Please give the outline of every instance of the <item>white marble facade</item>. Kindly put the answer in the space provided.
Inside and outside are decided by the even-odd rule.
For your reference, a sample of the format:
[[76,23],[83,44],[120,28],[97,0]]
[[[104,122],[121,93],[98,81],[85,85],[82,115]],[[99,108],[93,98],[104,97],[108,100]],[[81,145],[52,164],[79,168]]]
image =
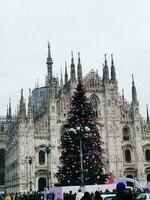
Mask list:
[[[91,70],[86,76],[82,77],[82,68],[79,56],[77,67],[75,66],[73,56],[71,57],[70,76],[68,79],[67,66],[65,66],[65,77],[59,81],[58,78],[53,77],[53,63],[50,51],[50,47],[48,44],[47,73],[45,87],[36,87],[33,91],[29,91],[29,96],[28,105],[26,105],[23,95],[23,89],[21,92],[21,98],[17,112],[13,117],[11,111],[11,102],[9,102],[7,117],[0,117],[0,150],[5,160],[1,160],[4,165],[0,165],[0,172],[2,177],[5,171],[5,178],[1,183],[0,189],[12,192],[20,191],[22,192],[30,190],[30,186],[35,191],[44,185],[48,185],[47,180],[49,171],[49,184],[55,184],[57,181],[54,175],[57,171],[57,167],[59,163],[60,148],[59,147],[61,134],[63,131],[63,125],[67,117],[69,100],[79,79],[83,79],[87,92],[87,96],[93,105],[94,112],[97,119],[99,131],[103,141],[104,155],[104,171],[113,173],[116,179],[120,177],[132,177],[136,176],[139,182],[144,183],[150,180],[150,126],[148,108],[147,109],[147,120],[144,119],[139,112],[139,102],[137,98],[136,87],[132,76],[132,101],[128,102],[125,98],[123,92],[121,96],[118,91],[118,83],[116,77],[114,62],[112,56],[110,70],[107,64],[106,55],[105,59],[102,76],[99,75],[97,71]],[[56,147],[50,148],[50,153],[46,153],[46,149],[43,145],[47,146],[52,145]],[[33,163],[29,164],[30,156]]]

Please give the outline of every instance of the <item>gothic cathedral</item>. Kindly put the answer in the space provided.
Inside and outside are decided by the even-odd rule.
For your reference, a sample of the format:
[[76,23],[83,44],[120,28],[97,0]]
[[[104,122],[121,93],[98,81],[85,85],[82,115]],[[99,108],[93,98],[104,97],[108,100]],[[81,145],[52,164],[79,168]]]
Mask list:
[[87,91],[87,96],[93,105],[94,113],[97,119],[99,131],[103,141],[104,157],[104,169],[105,173],[112,173],[116,179],[123,177],[132,177],[136,176],[139,183],[145,183],[150,181],[150,123],[148,109],[147,110],[147,120],[144,119],[139,112],[139,103],[137,98],[137,94],[133,76],[132,77],[132,100],[130,103],[125,99],[124,94],[120,95],[118,91],[118,83],[116,77],[115,67],[112,55],[111,58],[111,69],[109,70],[106,57],[104,63],[102,76],[99,75],[97,71],[91,70],[86,76],[82,77],[82,67],[80,59],[80,54],[78,54],[78,64],[75,68],[73,53],[71,57],[70,76],[68,76],[67,65],[65,65],[65,73],[63,79],[62,72],[60,80],[53,75],[53,61],[51,55],[50,46],[48,43],[47,74],[44,87],[36,86],[33,91],[29,90],[28,106],[26,105],[22,89],[19,105],[16,113],[12,116],[11,105],[11,100],[8,105],[6,117],[0,117],[0,190],[6,190],[9,192],[26,192],[32,189],[34,191],[40,190],[47,185],[54,185],[57,181],[55,175],[59,161],[60,149],[59,147],[61,135],[63,132],[63,126],[67,117],[69,101],[73,93],[77,83],[78,78],[82,79]]

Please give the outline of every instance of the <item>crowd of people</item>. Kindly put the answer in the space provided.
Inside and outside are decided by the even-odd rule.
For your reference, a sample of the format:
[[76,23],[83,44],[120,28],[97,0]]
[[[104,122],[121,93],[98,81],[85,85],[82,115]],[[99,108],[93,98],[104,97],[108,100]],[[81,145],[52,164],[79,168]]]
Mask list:
[[[0,195],[0,200],[62,200],[56,196],[53,192],[46,193],[42,192],[31,192],[33,193],[28,192],[30,193],[25,193],[21,194],[17,193],[12,194],[6,193],[2,195]],[[102,195],[103,197],[103,193],[101,191],[97,191],[90,193],[88,191],[82,192],[80,188],[77,193],[74,193],[71,191],[68,192],[63,194],[63,200],[103,200]],[[127,189],[125,184],[123,182],[119,182],[116,186],[116,192],[115,190],[113,194],[112,200],[135,200],[137,195],[142,191],[138,190],[136,191]],[[106,191],[105,194],[112,194],[108,191]]]
[[108,194],[112,197],[108,199],[117,200],[134,200],[135,198],[135,197],[134,193],[130,190],[125,190],[124,186],[123,185],[119,185],[116,191],[113,192],[115,193],[109,193],[108,191],[105,193],[103,193],[99,191],[97,191],[90,193],[87,191],[86,190],[83,194],[80,189],[79,189],[77,193],[73,194],[71,190],[69,193],[65,193],[63,199],[66,200],[103,200],[102,196],[107,194],[108,196]]
[[[29,193],[29,192],[27,193],[22,193],[24,194],[18,193],[9,193],[1,194],[0,196],[0,200],[42,200],[41,195],[40,193],[36,192]],[[42,199],[44,200],[44,198]]]
[[110,193],[108,190],[103,193],[101,191],[97,191],[90,193],[87,191],[86,191],[83,193],[82,193],[80,188],[77,193],[73,194],[71,190],[69,193],[64,193],[63,199],[66,200],[103,200],[102,196],[106,196],[108,195],[107,199],[118,200],[135,200],[138,195],[142,192],[146,192],[146,191],[138,189],[135,190],[130,188],[126,188],[126,187],[125,183],[121,182],[119,182],[116,186],[116,190],[113,191],[113,193]]

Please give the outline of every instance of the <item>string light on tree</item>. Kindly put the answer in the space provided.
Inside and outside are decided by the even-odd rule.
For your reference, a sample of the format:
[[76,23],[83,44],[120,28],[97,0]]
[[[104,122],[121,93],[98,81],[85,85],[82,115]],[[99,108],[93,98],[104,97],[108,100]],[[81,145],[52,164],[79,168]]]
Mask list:
[[[88,100],[86,96],[86,92],[82,82],[79,81],[76,90],[71,99],[69,109],[68,117],[67,122],[64,127],[63,137],[61,139],[61,145],[62,153],[60,159],[60,166],[57,174],[56,175],[58,179],[60,185],[80,185],[81,182],[88,185],[95,184],[100,184],[105,182],[106,176],[103,172],[102,153],[103,153],[101,137],[97,126],[95,117],[93,115],[92,107]],[[65,175],[67,176],[62,176],[62,174]]]

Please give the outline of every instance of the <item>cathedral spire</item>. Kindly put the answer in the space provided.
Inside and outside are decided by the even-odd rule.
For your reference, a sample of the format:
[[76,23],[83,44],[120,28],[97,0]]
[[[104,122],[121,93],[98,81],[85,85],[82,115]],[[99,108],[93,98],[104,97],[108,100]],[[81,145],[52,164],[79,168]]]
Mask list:
[[9,97],[9,104],[7,106],[7,116],[6,117],[7,121],[11,121],[12,120],[11,107],[11,99]]
[[124,103],[124,89],[122,89],[122,99]]
[[67,64],[65,60],[65,85],[68,81],[68,77],[67,68]]
[[9,117],[12,117],[11,110],[11,97],[9,100]]
[[23,122],[26,118],[26,106],[24,100],[23,93],[23,89],[21,89],[21,95],[19,109],[19,117]]
[[149,115],[148,104],[146,105],[147,115],[147,124],[149,124],[150,122]]
[[78,82],[82,80],[82,67],[80,59],[80,52],[78,52],[78,59],[77,72],[77,77],[78,75],[77,79],[78,77]]
[[103,67],[103,83],[105,83],[109,81],[109,71],[107,63],[106,54],[105,55],[105,61]]
[[62,67],[61,69],[61,74],[60,85],[61,89],[63,86],[63,80],[62,71]]
[[70,67],[71,75],[71,79],[72,81],[76,81],[75,68],[74,60],[73,56],[73,52],[71,52],[71,63]]
[[132,102],[136,103],[137,101],[137,94],[135,85],[134,80],[133,73],[132,75]]
[[8,104],[7,106],[7,113],[6,117],[7,119],[9,115]]
[[32,111],[32,98],[31,89],[29,89],[29,93],[28,104],[28,117],[27,115],[28,119],[28,122],[31,122],[33,118]]
[[48,80],[50,82],[52,78],[52,67],[53,63],[51,55],[50,47],[50,43],[48,41],[48,55],[46,65],[47,63]]
[[105,58],[105,65],[106,67],[107,63],[106,53],[104,54]]
[[17,118],[19,115],[19,105],[17,103]]
[[23,101],[23,97],[24,99],[23,94],[23,89],[21,89],[21,97],[20,101]]
[[114,65],[113,54],[111,54],[111,79],[113,82],[116,81],[116,77],[115,66]]

